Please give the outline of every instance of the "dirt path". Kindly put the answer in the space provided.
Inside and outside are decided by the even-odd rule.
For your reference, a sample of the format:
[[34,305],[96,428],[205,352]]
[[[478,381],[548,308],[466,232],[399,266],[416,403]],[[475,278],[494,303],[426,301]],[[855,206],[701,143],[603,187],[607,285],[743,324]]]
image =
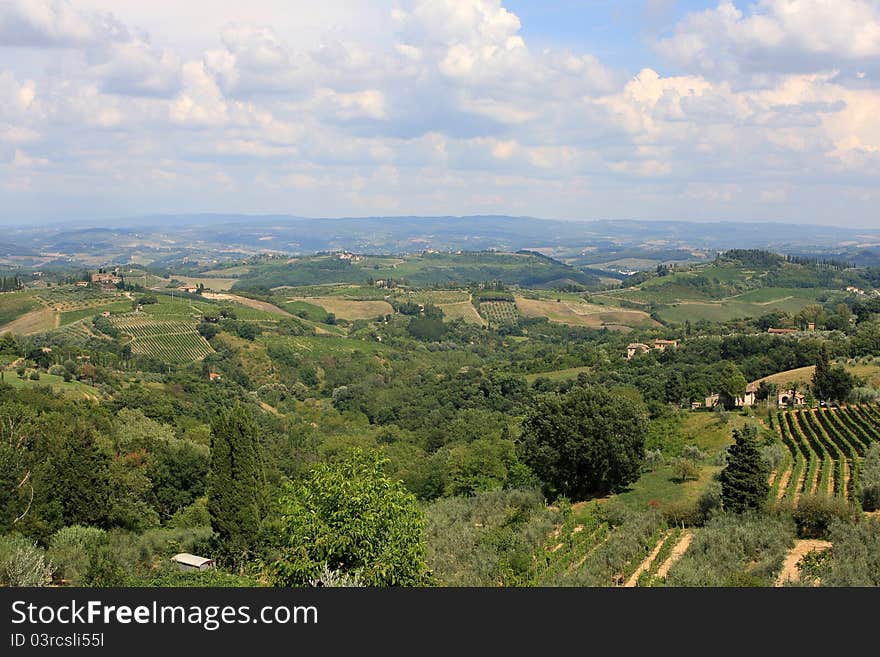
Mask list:
[[778,470],[773,470],[769,476],[768,479],[768,486],[772,487],[775,480],[778,475]]
[[811,539],[796,541],[795,545],[791,550],[786,557],[780,572],[775,583],[775,587],[781,587],[787,582],[799,582],[799,572],[796,566],[804,556],[814,551],[823,551],[832,547],[831,542]]
[[805,480],[807,467],[805,464],[803,469],[800,474],[796,483],[795,494],[793,497],[793,502],[796,507],[798,504],[803,491],[803,488]]
[[818,491],[819,483],[819,479],[821,472],[821,465],[815,469],[815,473],[812,481],[810,486],[809,495],[815,495]]
[[841,488],[842,495],[844,500],[849,500],[849,488],[851,476],[850,461],[849,459],[844,459],[844,469],[843,480]]
[[669,556],[660,567],[657,572],[657,577],[662,579],[666,578],[670,569],[688,550],[693,539],[693,534],[690,530],[686,530],[681,536],[679,540],[672,550]]
[[251,308],[286,317],[292,317],[293,315],[287,311],[280,308],[270,303],[252,299],[233,294],[223,293],[203,293],[202,296],[208,299],[217,300],[229,300]]
[[830,498],[834,496],[834,488],[836,477],[836,468],[833,468],[830,476],[828,480],[827,489],[827,494]]
[[568,568],[568,572],[572,572],[575,571],[581,567],[591,555],[610,539],[613,534],[613,530],[610,530],[605,538],[604,538],[591,548],[584,554],[582,558]]
[[671,530],[667,530],[660,538],[652,551],[644,561],[639,566],[629,579],[624,585],[624,587],[636,587],[640,575],[644,572],[648,571],[667,540],[671,534]]
[[793,470],[793,466],[789,466],[782,474],[780,478],[779,485],[776,497],[777,500],[781,500],[784,496],[788,486]]

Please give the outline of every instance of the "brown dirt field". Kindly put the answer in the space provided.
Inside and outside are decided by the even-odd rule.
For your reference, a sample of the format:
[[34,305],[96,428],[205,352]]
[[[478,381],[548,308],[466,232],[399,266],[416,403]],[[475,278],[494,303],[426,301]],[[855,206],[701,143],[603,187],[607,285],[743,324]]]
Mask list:
[[289,317],[294,315],[272,304],[232,294],[222,293],[203,293],[204,298],[219,300],[228,300],[233,301],[245,306],[282,316]]
[[368,319],[373,319],[380,316],[395,313],[393,308],[387,301],[373,300],[354,300],[337,297],[291,297],[288,301],[300,301],[319,306],[340,318],[349,320]]
[[29,312],[0,328],[0,334],[8,332],[20,335],[27,335],[52,330],[58,326],[59,316],[50,308],[42,308]]
[[799,572],[796,566],[804,556],[814,551],[823,551],[831,548],[832,544],[827,541],[808,539],[810,540],[798,540],[787,555],[774,586],[781,587],[787,582],[799,582]]
[[520,313],[525,317],[546,317],[551,321],[573,325],[594,328],[644,327],[658,325],[647,314],[641,311],[629,310],[610,310],[606,307],[592,304],[566,300],[559,301],[530,299],[517,296],[515,300]]
[[450,320],[462,318],[465,322],[482,326],[488,325],[485,320],[476,310],[470,301],[445,304],[438,305],[444,313],[446,319]]
[[657,572],[657,577],[662,579],[666,578],[670,569],[688,550],[693,539],[693,533],[687,529],[681,536],[676,544],[673,548],[669,556],[660,567]]
[[664,545],[672,530],[669,530],[660,538],[650,554],[646,558],[639,566],[629,579],[624,585],[624,587],[635,587],[641,574],[649,569]]

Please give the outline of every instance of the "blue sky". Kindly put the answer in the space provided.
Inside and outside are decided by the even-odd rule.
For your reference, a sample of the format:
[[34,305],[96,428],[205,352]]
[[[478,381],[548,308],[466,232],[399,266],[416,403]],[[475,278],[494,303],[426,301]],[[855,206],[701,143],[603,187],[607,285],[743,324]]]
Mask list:
[[287,213],[306,216],[496,213],[570,219],[658,219],[810,222],[877,228],[880,173],[880,0],[772,0],[707,2],[652,0],[530,2],[526,0],[250,0],[153,0],[0,0],[0,222],[79,220],[138,214],[189,212]]

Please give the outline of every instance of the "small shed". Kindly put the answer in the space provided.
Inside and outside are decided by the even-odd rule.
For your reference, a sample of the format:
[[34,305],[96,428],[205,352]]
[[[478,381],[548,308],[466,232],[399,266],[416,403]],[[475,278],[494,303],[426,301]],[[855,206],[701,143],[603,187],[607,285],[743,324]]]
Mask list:
[[180,570],[185,571],[207,570],[214,568],[214,560],[207,558],[194,555],[187,553],[180,553],[172,557],[171,560],[179,565]]

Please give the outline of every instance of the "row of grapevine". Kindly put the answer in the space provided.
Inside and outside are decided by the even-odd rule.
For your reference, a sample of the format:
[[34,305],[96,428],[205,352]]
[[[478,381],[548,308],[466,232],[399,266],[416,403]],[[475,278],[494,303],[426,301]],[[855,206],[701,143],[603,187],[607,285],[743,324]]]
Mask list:
[[201,359],[213,352],[212,347],[202,336],[194,331],[187,333],[180,333],[134,338],[130,343],[132,353],[140,355],[147,355],[155,357],[167,362],[188,362]]
[[851,498],[856,487],[859,462],[872,442],[880,441],[880,407],[861,406],[838,409],[804,409],[778,412],[775,423],[782,442],[789,452],[792,467],[784,472],[777,472],[771,491],[771,498],[797,502],[801,495],[814,494]]

